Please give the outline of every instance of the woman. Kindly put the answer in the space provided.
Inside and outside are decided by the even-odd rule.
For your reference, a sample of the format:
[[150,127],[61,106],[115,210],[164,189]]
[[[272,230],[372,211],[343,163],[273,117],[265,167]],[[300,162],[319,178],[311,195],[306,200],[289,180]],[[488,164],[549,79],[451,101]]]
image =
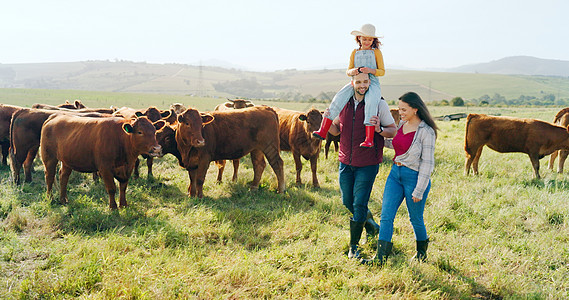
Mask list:
[[421,98],[415,92],[408,92],[399,98],[399,110],[401,118],[400,126],[392,142],[395,153],[393,166],[386,182],[383,197],[381,218],[377,250],[377,254],[373,260],[363,260],[364,264],[377,264],[382,265],[390,254],[392,247],[393,224],[397,211],[405,198],[411,222],[414,230],[417,246],[416,258],[420,261],[425,261],[427,257],[427,249],[429,240],[423,218],[425,204],[430,188],[430,179],[434,166],[434,160],[435,142],[438,128]]

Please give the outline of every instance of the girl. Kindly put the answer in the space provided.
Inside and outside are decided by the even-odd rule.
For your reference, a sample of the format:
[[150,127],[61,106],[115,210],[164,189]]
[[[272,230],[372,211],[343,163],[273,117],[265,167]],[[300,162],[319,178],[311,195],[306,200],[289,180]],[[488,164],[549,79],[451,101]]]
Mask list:
[[394,162],[384,189],[380,225],[377,249],[377,254],[373,260],[363,260],[363,264],[383,264],[389,255],[393,245],[391,241],[393,233],[393,224],[397,211],[405,198],[408,212],[415,234],[417,250],[416,258],[420,261],[425,261],[427,257],[427,249],[429,241],[423,218],[425,204],[430,188],[430,177],[435,165],[434,157],[436,134],[437,127],[426,106],[420,97],[415,92],[408,92],[399,98],[399,110],[401,118],[400,126],[391,143],[395,151]]
[[[370,82],[370,86],[365,98],[365,116],[364,123],[366,126],[366,139],[359,146],[369,148],[373,147],[373,139],[375,127],[370,122],[371,117],[378,114],[378,109],[381,93],[379,82],[376,76],[383,76],[385,71],[382,54],[379,48],[381,44],[375,34],[375,27],[370,24],[364,24],[359,31],[355,30],[350,33],[356,36],[356,40],[359,45],[359,49],[354,49],[350,57],[349,69],[345,72],[349,76],[353,76],[362,73],[369,74]],[[349,83],[334,96],[329,108],[329,116],[323,117],[320,129],[312,133],[314,136],[324,140],[332,122],[338,115],[353,95],[353,86]]]

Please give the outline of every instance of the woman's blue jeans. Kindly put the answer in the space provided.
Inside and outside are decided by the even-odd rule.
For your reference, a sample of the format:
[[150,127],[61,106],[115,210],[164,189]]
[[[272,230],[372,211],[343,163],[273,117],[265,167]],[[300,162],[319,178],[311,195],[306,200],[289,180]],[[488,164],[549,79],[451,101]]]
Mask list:
[[416,241],[426,241],[428,237],[425,226],[423,216],[426,200],[431,186],[430,182],[422,197],[421,201],[415,203],[412,198],[412,193],[417,185],[418,172],[403,166],[393,165],[389,175],[386,181],[383,198],[380,225],[379,240],[390,242],[392,240],[394,219],[398,209],[405,198],[410,220],[414,230]]
[[340,188],[343,204],[353,215],[352,220],[358,223],[364,223],[367,218],[368,204],[374,181],[379,169],[379,165],[374,165],[363,167],[356,167],[340,163],[339,170],[339,180]]

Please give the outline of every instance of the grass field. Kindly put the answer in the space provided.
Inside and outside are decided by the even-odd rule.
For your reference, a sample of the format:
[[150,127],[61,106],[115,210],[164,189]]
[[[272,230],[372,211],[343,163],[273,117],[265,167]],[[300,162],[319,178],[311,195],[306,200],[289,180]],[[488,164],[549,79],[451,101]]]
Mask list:
[[[36,161],[33,183],[20,186],[11,185],[8,166],[0,166],[0,299],[7,299],[174,299],[301,298],[370,299],[385,298],[408,299],[561,299],[569,297],[569,182],[567,174],[558,174],[546,168],[545,157],[541,162],[542,180],[535,180],[528,156],[524,154],[500,154],[488,149],[483,150],[479,176],[464,176],[464,124],[463,120],[437,123],[441,129],[436,145],[436,165],[424,218],[431,239],[428,262],[421,264],[411,261],[416,246],[405,206],[399,210],[395,223],[393,254],[383,268],[361,266],[356,261],[347,259],[349,214],[341,203],[337,181],[337,153],[325,160],[323,152],[319,160],[320,189],[312,188],[309,163],[305,162],[302,175],[303,185],[295,187],[294,164],[291,153],[283,152],[287,192],[276,195],[275,175],[267,166],[259,191],[249,191],[248,184],[253,175],[249,157],[243,158],[237,183],[230,182],[231,170],[226,170],[223,183],[214,183],[217,171],[212,165],[206,178],[203,200],[185,196],[189,178],[171,155],[155,161],[155,180],[147,180],[143,166],[140,179],[131,180],[127,192],[128,208],[117,211],[109,211],[106,192],[101,182],[94,182],[88,174],[73,173],[69,185],[69,205],[63,206],[46,198],[42,164]],[[433,116],[456,112],[496,114],[552,120],[559,108],[531,108],[431,107]],[[371,197],[370,207],[378,221],[384,184],[391,166],[392,150],[387,149]],[[109,93],[87,93],[80,98],[88,105],[100,98],[132,101],[130,97]],[[146,98],[135,95],[132,99],[163,100],[166,107],[170,102],[181,102],[201,108],[211,105],[198,99]],[[374,256],[374,240],[365,243],[363,238],[363,255]],[[48,90],[39,95],[53,100]],[[303,109],[309,104],[297,104],[297,109]]]

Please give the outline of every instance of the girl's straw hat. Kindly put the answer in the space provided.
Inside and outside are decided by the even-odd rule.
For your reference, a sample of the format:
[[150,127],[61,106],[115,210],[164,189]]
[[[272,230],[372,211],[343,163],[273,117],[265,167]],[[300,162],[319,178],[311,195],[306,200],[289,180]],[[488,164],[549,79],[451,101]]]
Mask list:
[[351,34],[355,36],[362,36],[376,38],[380,38],[380,37],[375,35],[375,26],[371,24],[365,24],[363,25],[362,25],[360,30],[359,31],[357,30],[352,31]]

